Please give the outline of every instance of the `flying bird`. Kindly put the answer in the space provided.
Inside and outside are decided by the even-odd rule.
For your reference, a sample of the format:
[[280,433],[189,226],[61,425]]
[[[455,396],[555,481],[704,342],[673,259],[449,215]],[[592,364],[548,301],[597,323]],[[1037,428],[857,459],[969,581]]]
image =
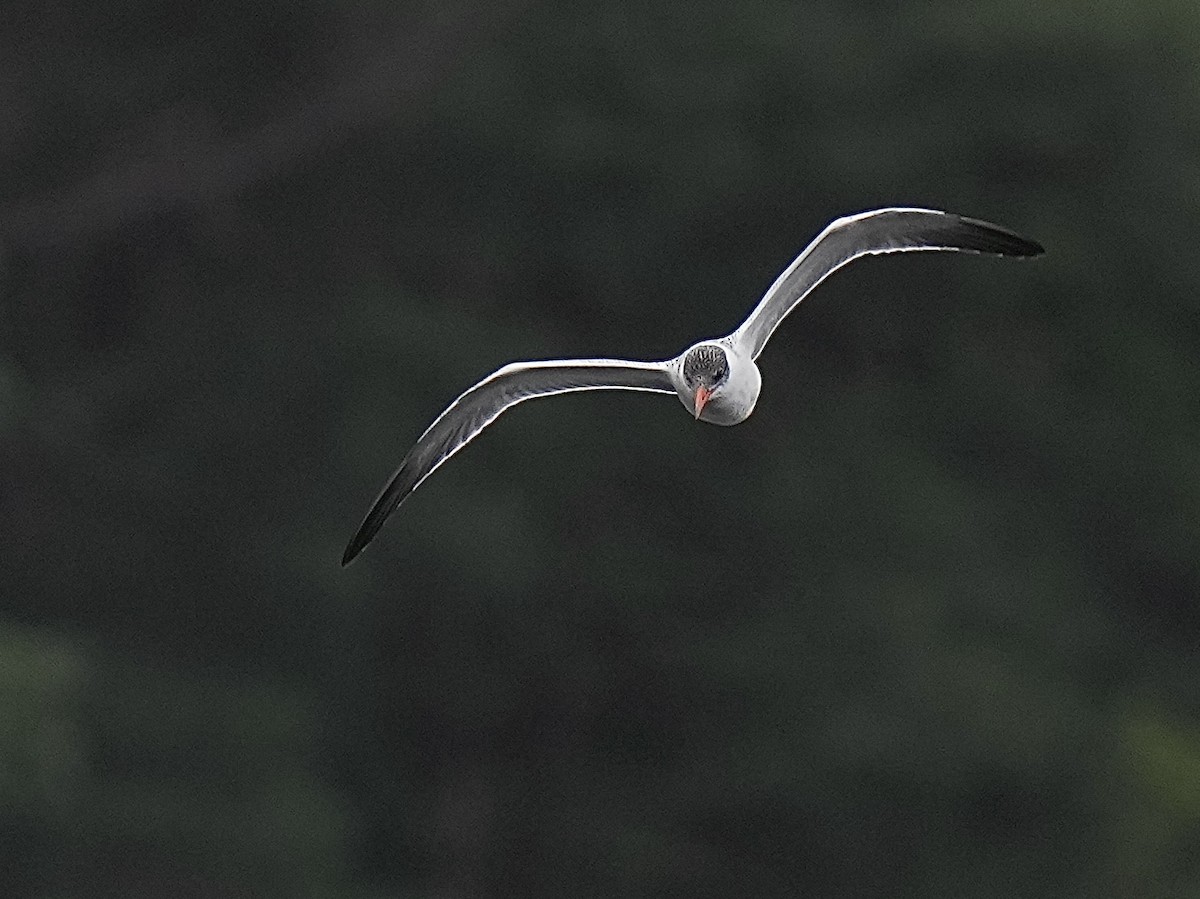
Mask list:
[[615,389],[675,394],[686,409],[700,421],[726,426],[738,424],[752,414],[762,383],[756,361],[777,326],[824,278],[860,256],[919,251],[951,251],[1010,256],[1035,256],[1044,252],[1042,246],[995,224],[936,210],[897,207],[879,209],[842,217],[830,223],[776,279],[742,325],[729,335],[700,341],[670,360],[636,361],[613,359],[575,359],[515,362],[504,366],[463,393],[426,429],[389,480],[345,550],[341,564],[350,563],[376,535],[389,515],[432,473],[508,409],[526,400],[576,391]]

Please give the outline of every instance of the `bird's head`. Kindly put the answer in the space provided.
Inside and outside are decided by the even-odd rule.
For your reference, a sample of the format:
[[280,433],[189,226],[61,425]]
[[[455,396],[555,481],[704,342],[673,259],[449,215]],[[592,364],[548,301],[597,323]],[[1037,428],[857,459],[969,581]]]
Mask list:
[[723,347],[715,344],[703,343],[692,347],[685,356],[682,365],[682,378],[693,403],[693,412],[698,420],[709,400],[728,383],[730,374],[730,362]]

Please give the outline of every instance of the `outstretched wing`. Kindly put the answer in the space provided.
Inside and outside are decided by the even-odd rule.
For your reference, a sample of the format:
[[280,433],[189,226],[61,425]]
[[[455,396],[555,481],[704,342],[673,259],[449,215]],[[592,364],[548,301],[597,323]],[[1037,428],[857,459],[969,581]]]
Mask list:
[[1034,256],[1045,252],[1040,245],[1000,226],[946,212],[915,208],[885,208],[840,218],[831,223],[779,276],[747,319],[732,337],[753,359],[757,359],[774,330],[805,296],[830,274],[860,256],[915,251],[952,251],[1017,256]]
[[470,441],[507,409],[528,399],[569,392],[603,389],[639,390],[675,394],[666,363],[594,359],[521,362],[506,365],[459,396],[420,437],[382,491],[346,549],[342,561],[345,566],[372,540],[390,514],[436,469]]

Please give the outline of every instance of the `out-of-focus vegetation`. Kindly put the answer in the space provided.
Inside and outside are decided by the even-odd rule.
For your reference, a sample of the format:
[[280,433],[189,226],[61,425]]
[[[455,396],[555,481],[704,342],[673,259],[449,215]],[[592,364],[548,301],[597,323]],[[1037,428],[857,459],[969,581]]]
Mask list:
[[[769,896],[1183,896],[1200,890],[1200,6],[1187,2],[689,3],[143,3],[9,3],[0,15],[0,461],[0,895],[16,897]],[[1030,263],[948,256],[867,260],[833,277],[780,330],[762,360],[765,388],[755,416],[735,430],[699,426],[669,397],[593,394],[521,406],[424,485],[353,568],[337,566],[343,544],[409,443],[458,391],[507,360],[572,354],[662,357],[736,324],[782,267],[832,216],[888,203],[932,205],[1002,222],[1045,243],[1048,256]]]

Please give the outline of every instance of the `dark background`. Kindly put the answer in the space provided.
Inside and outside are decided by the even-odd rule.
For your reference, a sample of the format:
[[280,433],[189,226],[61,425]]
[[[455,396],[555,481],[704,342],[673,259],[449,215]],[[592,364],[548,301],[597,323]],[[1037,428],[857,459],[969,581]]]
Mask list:
[[[1200,894],[1200,116],[1200,7],[1193,0],[729,3],[370,2],[13,2],[0,15],[0,896],[83,897],[854,896],[1188,896]],[[734,430],[699,425],[669,396],[591,393],[519,407],[420,489],[355,566],[339,568],[340,551],[406,448],[459,391],[507,360],[571,355],[662,358],[737,324],[776,275],[833,216],[887,204],[930,205],[1003,223],[1046,244],[1047,256],[1029,263],[936,254],[865,260],[834,276],[784,324],[761,360],[765,386],[755,416]]]

